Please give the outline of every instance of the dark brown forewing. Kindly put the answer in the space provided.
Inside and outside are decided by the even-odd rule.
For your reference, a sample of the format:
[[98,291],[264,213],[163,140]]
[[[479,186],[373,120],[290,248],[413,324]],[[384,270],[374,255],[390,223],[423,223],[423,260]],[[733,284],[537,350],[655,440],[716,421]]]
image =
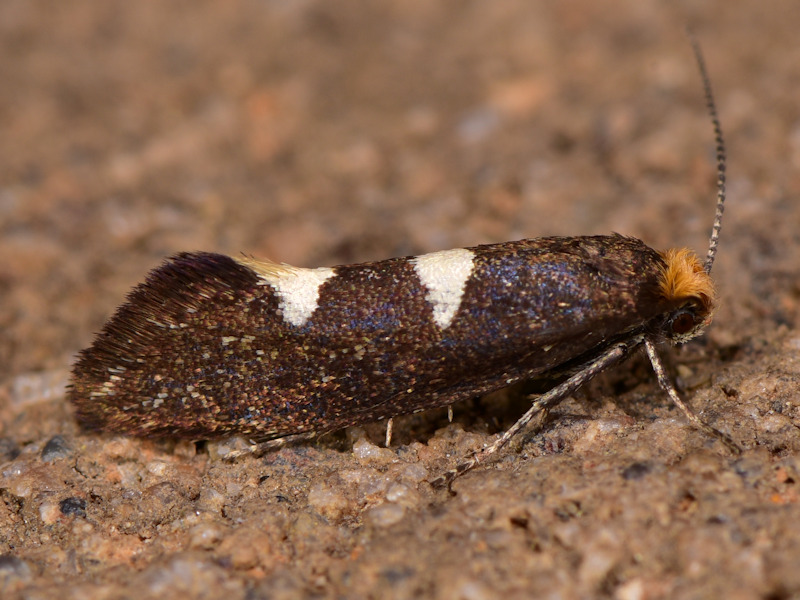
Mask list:
[[226,256],[184,253],[151,273],[110,320],[91,348],[82,352],[75,367],[70,395],[85,426],[134,434],[208,438],[237,433],[265,439],[307,431],[324,431],[441,405],[503,386],[510,382],[546,371],[597,347],[664,310],[656,298],[660,256],[638,240],[616,236],[574,238],[544,238],[474,248],[475,266],[452,324],[443,330],[432,321],[433,310],[408,258],[341,267],[320,288],[319,306],[306,324],[298,328],[283,321],[273,289],[259,282],[254,272]]

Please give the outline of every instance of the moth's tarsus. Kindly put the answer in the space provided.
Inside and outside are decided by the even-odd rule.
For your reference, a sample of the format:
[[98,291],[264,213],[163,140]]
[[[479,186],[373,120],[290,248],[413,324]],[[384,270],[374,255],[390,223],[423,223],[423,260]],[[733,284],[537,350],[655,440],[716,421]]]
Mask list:
[[662,363],[656,351],[655,345],[653,341],[645,338],[644,343],[645,349],[660,386],[667,394],[676,406],[682,411],[685,416],[696,428],[710,436],[720,440],[730,451],[736,455],[741,454],[742,450],[740,446],[728,435],[714,428],[703,421],[686,405],[680,397],[666,374]]
[[552,408],[602,371],[623,359],[642,343],[642,338],[630,341],[620,342],[607,349],[598,357],[592,359],[581,367],[579,371],[563,382],[557,385],[545,393],[537,397],[531,408],[494,442],[460,463],[455,468],[432,482],[435,488],[451,481],[456,477],[489,460],[501,449],[507,444],[510,439],[528,425],[534,416],[545,410]]
[[223,457],[224,461],[232,462],[246,456],[252,456],[256,457],[261,456],[267,452],[273,450],[297,443],[314,439],[318,435],[314,432],[308,432],[265,441],[252,444],[243,449],[230,452]]

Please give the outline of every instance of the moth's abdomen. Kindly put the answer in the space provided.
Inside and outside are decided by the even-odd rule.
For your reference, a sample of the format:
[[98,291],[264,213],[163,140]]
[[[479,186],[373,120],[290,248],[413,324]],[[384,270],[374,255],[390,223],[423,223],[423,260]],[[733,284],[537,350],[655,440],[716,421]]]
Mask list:
[[658,295],[664,264],[661,256],[638,240],[616,236],[542,238],[334,268],[310,269],[204,253],[179,255],[151,273],[105,326],[91,347],[82,352],[74,369],[70,397],[86,427],[142,435],[164,435],[201,439],[237,433],[263,439],[310,431],[321,432],[451,403],[548,370],[602,346],[609,339],[642,324],[670,307]]

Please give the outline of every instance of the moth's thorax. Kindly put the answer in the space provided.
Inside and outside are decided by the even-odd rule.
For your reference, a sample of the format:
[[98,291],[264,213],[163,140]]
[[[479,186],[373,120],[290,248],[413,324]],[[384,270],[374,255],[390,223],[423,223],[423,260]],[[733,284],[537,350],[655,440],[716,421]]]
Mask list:
[[699,335],[711,322],[716,305],[716,294],[713,281],[694,252],[686,248],[677,248],[660,253],[664,262],[659,279],[659,288],[662,299],[675,305],[676,309],[668,316],[662,328],[662,333],[675,343],[682,343]]

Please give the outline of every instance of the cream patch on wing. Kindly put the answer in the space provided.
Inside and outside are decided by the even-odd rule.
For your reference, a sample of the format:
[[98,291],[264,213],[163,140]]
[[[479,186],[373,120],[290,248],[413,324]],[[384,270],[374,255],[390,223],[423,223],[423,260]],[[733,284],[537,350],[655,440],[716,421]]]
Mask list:
[[295,267],[290,265],[246,258],[236,258],[238,262],[256,272],[263,283],[272,287],[275,291],[279,299],[280,307],[284,320],[293,325],[299,327],[305,324],[312,315],[318,306],[320,288],[323,283],[335,275],[335,269],[325,267],[312,269]]
[[474,269],[474,252],[467,249],[454,249],[427,254],[415,257],[411,261],[420,280],[427,290],[426,299],[432,305],[434,322],[442,329],[447,328],[452,321],[462,301],[466,283]]

